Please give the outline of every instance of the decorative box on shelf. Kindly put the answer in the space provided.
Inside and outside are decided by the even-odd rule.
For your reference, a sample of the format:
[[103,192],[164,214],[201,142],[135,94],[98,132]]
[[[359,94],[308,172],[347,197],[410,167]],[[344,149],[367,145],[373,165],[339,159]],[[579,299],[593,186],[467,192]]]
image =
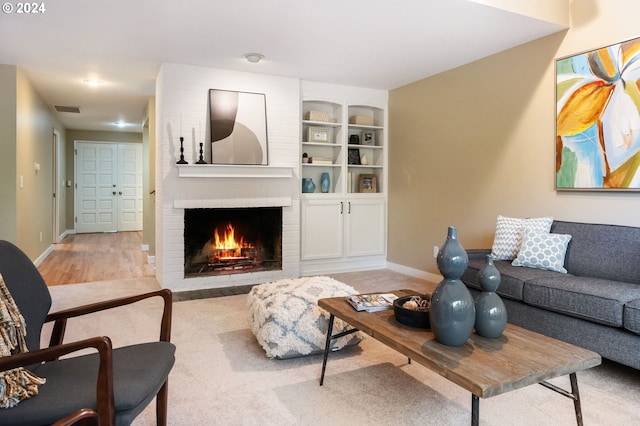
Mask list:
[[365,125],[369,126],[373,124],[372,117],[363,115],[355,115],[350,117],[349,122],[350,124],[361,125]]
[[311,110],[313,111],[308,111],[305,116],[305,120],[320,122],[329,122],[329,116],[328,112],[322,111],[315,111]]

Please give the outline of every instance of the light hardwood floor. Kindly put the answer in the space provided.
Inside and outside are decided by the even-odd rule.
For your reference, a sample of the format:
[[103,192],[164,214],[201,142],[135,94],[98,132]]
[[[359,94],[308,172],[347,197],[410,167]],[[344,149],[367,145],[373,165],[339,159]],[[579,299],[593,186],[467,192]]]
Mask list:
[[141,250],[142,232],[120,232],[114,233],[77,234],[66,236],[61,243],[55,244],[52,253],[37,267],[48,286],[98,281],[155,276],[155,265],[147,263],[147,253]]

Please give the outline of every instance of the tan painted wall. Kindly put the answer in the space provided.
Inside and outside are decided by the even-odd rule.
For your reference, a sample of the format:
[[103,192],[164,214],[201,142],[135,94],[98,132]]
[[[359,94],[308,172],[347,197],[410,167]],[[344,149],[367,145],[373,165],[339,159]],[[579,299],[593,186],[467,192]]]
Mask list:
[[[54,118],[50,108],[35,91],[24,72],[18,67],[16,75],[16,171],[18,183],[15,200],[17,213],[16,222],[16,244],[33,260],[42,255],[53,242],[53,131],[56,127],[64,144],[65,130]],[[18,186],[21,175],[24,183],[23,187]],[[36,164],[41,168],[36,171]]]
[[504,0],[469,0],[471,1],[515,13],[558,24],[563,26],[568,27],[570,23],[570,6],[571,0],[528,0],[524,1]]
[[16,180],[16,104],[17,94],[16,89],[17,67],[12,65],[0,65],[0,147],[2,154],[0,158],[0,201],[0,239],[6,240],[15,243],[17,234],[16,225],[17,212],[15,202],[17,189]]
[[633,0],[572,0],[571,5],[572,26],[570,30],[541,39],[459,68],[391,91],[389,98],[389,214],[388,261],[421,271],[438,274],[432,247],[443,243],[449,225],[457,226],[460,242],[467,248],[491,247],[497,214],[522,217],[550,215],[558,219],[640,226],[640,193],[555,192],[554,187],[555,80],[555,59],[639,36],[636,16],[640,16],[640,4]]

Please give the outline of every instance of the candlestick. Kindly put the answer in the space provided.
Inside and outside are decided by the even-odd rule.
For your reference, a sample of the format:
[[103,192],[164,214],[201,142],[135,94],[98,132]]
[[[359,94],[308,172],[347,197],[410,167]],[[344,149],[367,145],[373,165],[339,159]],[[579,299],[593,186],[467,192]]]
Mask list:
[[195,163],[198,164],[207,164],[207,163],[203,158],[203,144],[201,141],[199,144],[200,147],[199,152],[199,160]]
[[183,145],[184,139],[182,136],[179,138],[180,142],[180,160],[175,163],[178,164],[188,164],[188,163],[184,158],[184,149]]

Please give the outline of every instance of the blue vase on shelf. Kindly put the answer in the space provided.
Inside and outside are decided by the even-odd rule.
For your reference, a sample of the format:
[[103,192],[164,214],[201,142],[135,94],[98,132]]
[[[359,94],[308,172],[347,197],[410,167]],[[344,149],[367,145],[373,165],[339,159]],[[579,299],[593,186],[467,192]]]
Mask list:
[[321,175],[321,192],[324,193],[328,193],[330,188],[330,176],[328,172],[323,172]]
[[474,301],[469,291],[460,279],[468,264],[468,256],[465,250],[457,239],[457,229],[451,225],[448,229],[447,239],[440,249],[437,258],[437,266],[444,278],[438,285],[432,294],[429,315],[431,327],[437,341],[447,346],[460,346],[466,343],[467,339],[471,336],[476,318]]
[[302,181],[302,193],[313,193],[317,187],[311,178],[303,178]]

